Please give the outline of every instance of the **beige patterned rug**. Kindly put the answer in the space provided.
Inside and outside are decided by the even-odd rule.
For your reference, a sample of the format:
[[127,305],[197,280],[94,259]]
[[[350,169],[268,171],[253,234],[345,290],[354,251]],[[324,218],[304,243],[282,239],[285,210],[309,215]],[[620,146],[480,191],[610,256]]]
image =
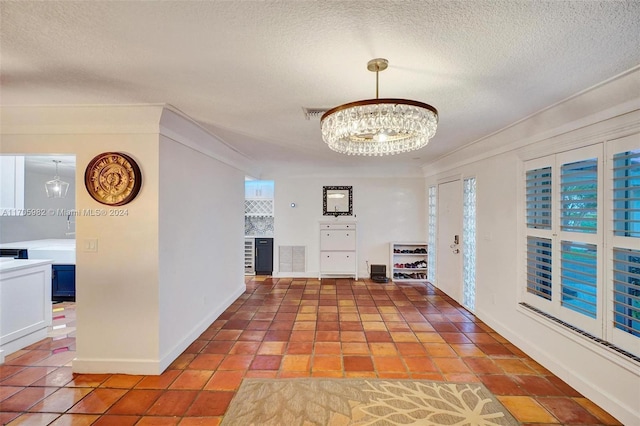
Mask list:
[[242,426],[257,425],[289,426],[396,425],[513,425],[519,424],[500,402],[481,383],[449,383],[413,380],[351,379],[304,378],[300,379],[250,379],[244,379],[222,422],[222,426]]

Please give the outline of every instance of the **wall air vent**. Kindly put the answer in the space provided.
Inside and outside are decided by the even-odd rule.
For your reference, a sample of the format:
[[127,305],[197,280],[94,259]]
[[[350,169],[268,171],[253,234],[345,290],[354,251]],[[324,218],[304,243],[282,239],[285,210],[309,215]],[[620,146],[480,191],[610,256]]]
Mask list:
[[305,116],[306,120],[320,120],[321,117],[325,112],[329,110],[329,108],[318,108],[302,107],[303,112]]
[[279,246],[279,273],[294,272],[306,272],[306,246]]

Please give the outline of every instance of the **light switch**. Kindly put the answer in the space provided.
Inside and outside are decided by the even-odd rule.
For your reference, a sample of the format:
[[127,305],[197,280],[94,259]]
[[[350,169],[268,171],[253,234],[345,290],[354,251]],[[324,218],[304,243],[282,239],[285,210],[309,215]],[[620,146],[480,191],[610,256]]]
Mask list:
[[95,237],[94,239],[85,239],[84,242],[84,252],[97,252],[98,250],[98,241]]

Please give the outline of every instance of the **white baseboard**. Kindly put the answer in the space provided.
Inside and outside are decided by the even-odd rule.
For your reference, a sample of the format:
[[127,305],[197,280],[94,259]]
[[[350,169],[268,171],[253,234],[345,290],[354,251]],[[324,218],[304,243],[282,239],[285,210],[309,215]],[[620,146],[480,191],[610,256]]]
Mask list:
[[246,288],[243,282],[236,290],[215,309],[211,312],[177,343],[168,351],[158,359],[127,359],[105,358],[87,359],[75,358],[72,363],[72,371],[75,373],[89,373],[93,374],[110,373],[145,375],[159,375],[181,354],[234,302],[245,292]]
[[162,373],[159,361],[151,359],[137,359],[139,360],[106,358],[102,359],[87,359],[75,358],[72,362],[72,369],[73,373],[88,374],[106,374],[110,373],[142,375],[158,375]]
[[155,374],[160,374],[202,334],[222,313],[246,291],[246,287],[244,281],[239,287],[205,318],[199,323],[179,342],[165,354],[160,359],[160,372]]
[[[272,275],[275,278],[297,278],[318,279],[319,275],[319,271],[293,272],[280,272],[274,271]],[[353,278],[353,275],[347,275],[339,274],[335,275],[327,274],[323,274],[323,278]],[[358,271],[358,280],[369,278],[369,272]]]
[[[640,412],[637,406],[633,407],[603,387],[601,383],[596,383],[586,375],[584,371],[579,371],[570,362],[566,362],[528,339],[526,333],[517,332],[496,319],[490,314],[485,311],[477,311],[476,316],[489,326],[516,346],[537,362],[605,410],[624,424],[640,424]],[[610,364],[612,372],[618,369],[619,365],[614,366],[604,355],[603,351],[598,348],[590,348],[583,343],[583,350],[587,350],[602,357],[598,368],[606,368]],[[564,335],[565,331],[550,328],[550,332],[554,332]],[[621,368],[623,374],[629,374],[629,369]],[[576,343],[567,337],[567,344]],[[563,351],[559,347],[557,351]],[[637,398],[636,394],[631,398]]]

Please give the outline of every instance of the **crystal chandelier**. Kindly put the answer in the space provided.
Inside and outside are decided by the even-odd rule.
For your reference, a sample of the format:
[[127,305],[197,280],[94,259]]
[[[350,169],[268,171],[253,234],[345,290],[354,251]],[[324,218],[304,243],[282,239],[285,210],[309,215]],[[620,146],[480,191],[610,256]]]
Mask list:
[[48,198],[65,198],[69,187],[69,183],[63,181],[59,178],[58,173],[58,164],[62,161],[58,160],[52,160],[55,164],[56,170],[55,174],[54,179],[45,183],[45,187],[46,193]]
[[378,98],[378,73],[388,68],[388,59],[377,58],[368,62],[367,69],[376,73],[376,98],[352,102],[328,110],[321,118],[321,129],[323,139],[331,149],[337,152],[350,155],[388,155],[416,150],[424,147],[435,134],[437,129],[438,115],[436,108],[421,102],[402,99]]

